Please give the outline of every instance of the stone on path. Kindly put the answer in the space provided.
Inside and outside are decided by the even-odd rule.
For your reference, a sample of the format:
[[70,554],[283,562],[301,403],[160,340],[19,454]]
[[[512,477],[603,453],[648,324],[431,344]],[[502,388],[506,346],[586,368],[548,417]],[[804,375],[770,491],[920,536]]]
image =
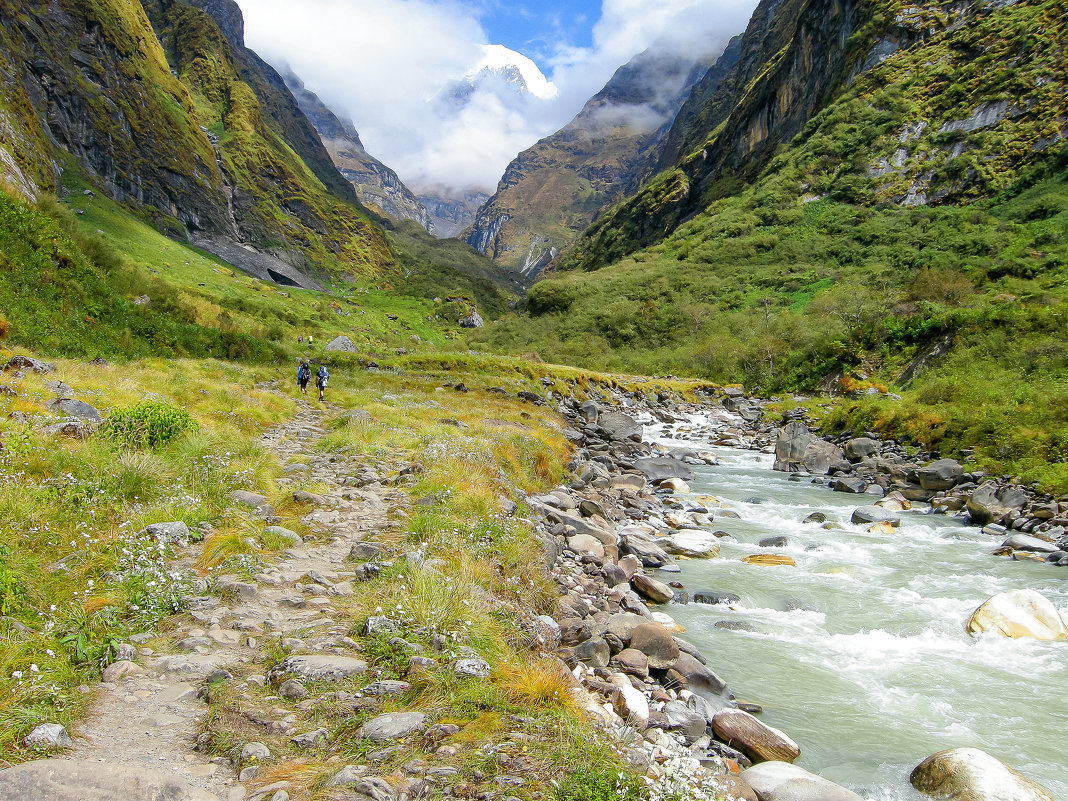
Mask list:
[[36,726],[23,740],[24,745],[32,749],[47,749],[72,747],[73,742],[66,730],[61,724],[53,723],[44,723]]
[[741,777],[758,795],[761,801],[863,801],[862,797],[849,790],[788,762],[778,761],[766,761],[751,767],[741,773]]
[[118,764],[83,760],[45,759],[25,763],[15,767],[0,771],[0,801],[125,801],[219,801],[218,797],[161,771]]
[[368,664],[362,660],[350,657],[326,655],[298,655],[288,657],[271,669],[268,675],[269,680],[275,681],[286,675],[290,675],[313,681],[337,681],[349,676],[365,672]]
[[1045,788],[981,750],[974,748],[958,748],[939,752],[929,757],[914,769],[910,777],[912,786],[929,797],[954,801],[1053,801],[1053,795]]

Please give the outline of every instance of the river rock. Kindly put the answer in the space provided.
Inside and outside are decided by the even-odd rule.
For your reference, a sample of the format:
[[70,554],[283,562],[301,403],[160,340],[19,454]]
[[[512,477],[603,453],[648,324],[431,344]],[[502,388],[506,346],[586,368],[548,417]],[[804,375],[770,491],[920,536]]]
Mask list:
[[1027,589],[1015,589],[995,595],[983,604],[971,615],[966,624],[967,631],[974,634],[990,631],[1012,638],[1026,637],[1049,641],[1068,641],[1068,627],[1052,602],[1036,591]]
[[644,616],[628,612],[620,612],[610,616],[606,625],[606,633],[618,637],[621,642],[625,645],[629,645],[634,629],[641,625],[649,623],[649,620]]
[[567,543],[569,548],[579,554],[587,554],[601,558],[605,557],[605,546],[599,539],[587,534],[577,534],[568,538]]
[[668,702],[663,709],[667,719],[669,728],[683,734],[688,744],[691,744],[704,735],[707,725],[705,717],[689,708],[686,703],[677,700]]
[[112,801],[158,801],[163,798],[178,801],[219,801],[217,796],[187,783],[169,773],[112,762],[106,763],[85,760],[63,759],[45,759],[32,761],[0,771],[0,798],[4,801]]
[[357,732],[357,737],[367,739],[379,743],[407,737],[424,729],[426,721],[426,715],[418,712],[405,712],[403,713],[388,713],[377,716],[366,722]]
[[672,600],[674,593],[671,587],[643,573],[639,573],[632,577],[631,584],[637,592],[655,603],[666,603]]
[[858,525],[886,522],[895,527],[900,526],[900,516],[892,511],[881,507],[872,505],[860,507],[854,510],[851,516],[851,523]]
[[816,475],[825,475],[832,466],[845,461],[845,455],[841,448],[820,439],[811,433],[803,422],[794,420],[781,429],[776,440],[774,470],[788,472],[797,472],[803,469]]
[[659,482],[658,486],[660,489],[669,491],[675,493],[686,493],[690,492],[690,486],[683,480],[679,478],[669,478]]
[[613,693],[612,700],[614,711],[630,725],[640,730],[644,729],[648,726],[650,710],[648,700],[643,693],[630,685],[619,686]]
[[757,794],[761,801],[865,801],[862,797],[843,787],[794,765],[784,761],[764,761],[741,772],[741,777]]
[[593,668],[602,668],[607,667],[611,658],[611,648],[603,637],[593,636],[575,646],[572,650],[576,659]]
[[635,627],[631,633],[629,644],[630,648],[636,649],[647,656],[650,668],[663,669],[671,667],[678,661],[681,652],[670,631],[664,626],[658,623],[646,621]]
[[932,462],[916,470],[918,480],[921,487],[926,490],[939,491],[951,489],[958,483],[963,474],[963,468],[960,463],[952,459],[941,459]]
[[[622,547],[625,552],[636,557],[645,568],[659,568],[674,562],[668,553],[648,536],[635,533],[626,535],[622,539]],[[620,566],[624,567],[621,559]]]
[[710,604],[722,604],[726,605],[739,603],[741,599],[737,594],[712,590],[699,590],[693,593],[693,600],[695,603]]
[[672,668],[685,679],[688,687],[693,690],[703,690],[718,696],[731,697],[726,682],[692,655],[680,649],[680,653]]
[[280,680],[284,676],[290,675],[312,681],[338,681],[346,677],[362,673],[367,670],[367,663],[362,660],[350,657],[327,655],[298,655],[288,657],[269,670],[268,679],[273,682]]
[[987,481],[971,492],[966,505],[969,514],[975,524],[982,525],[992,522],[999,522],[1012,511],[1023,507],[1027,500],[1027,496],[1014,488],[1010,487],[999,488],[995,482]]
[[644,680],[649,676],[649,660],[647,656],[636,648],[625,648],[613,657],[612,664],[616,665],[625,674],[632,675]]
[[642,431],[642,426],[632,417],[624,413],[616,411],[601,412],[598,418],[598,425],[613,439],[625,440],[634,437],[640,438]]
[[677,478],[687,481],[694,480],[694,473],[691,467],[681,460],[670,457],[642,457],[634,460],[634,467],[644,475],[648,481],[655,483],[671,478]]
[[1039,538],[1021,533],[1015,533],[1006,538],[1002,543],[1001,547],[1021,551],[1028,551],[1038,553],[1052,553],[1059,550],[1058,545]]
[[785,547],[788,543],[788,537],[781,535],[766,537],[758,541],[758,547]]
[[719,555],[720,547],[717,537],[710,532],[694,529],[680,529],[659,541],[666,552],[675,555],[680,555],[697,558],[711,558]]
[[[782,732],[761,722],[754,716],[739,709],[724,709],[717,713],[713,720],[713,729],[718,739],[740,750],[755,762],[777,761],[792,762],[800,756],[800,748]],[[759,787],[753,786],[760,793]]]
[[753,554],[743,558],[742,561],[748,564],[754,565],[773,566],[796,566],[795,560],[788,556],[776,554]]
[[647,481],[643,476],[631,473],[612,477],[610,485],[611,489],[616,489],[631,493],[638,493],[645,489],[647,485]]
[[929,757],[914,769],[910,776],[910,783],[922,793],[932,798],[953,801],[1053,801],[1053,795],[1043,787],[978,748],[958,748],[939,752]]
[[843,448],[845,457],[852,462],[859,461],[877,452],[878,448],[878,442],[872,438],[864,437],[860,437],[847,441]]
[[832,490],[839,492],[854,494],[864,494],[868,487],[867,482],[861,478],[851,477],[840,477],[833,480],[830,485]]

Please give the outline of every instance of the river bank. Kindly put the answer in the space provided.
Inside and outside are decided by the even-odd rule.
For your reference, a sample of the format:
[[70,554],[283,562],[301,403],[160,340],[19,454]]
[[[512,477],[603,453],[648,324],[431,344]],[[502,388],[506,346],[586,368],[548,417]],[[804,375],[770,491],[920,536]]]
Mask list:
[[[634,729],[647,731],[643,748],[654,767],[649,774],[668,773],[691,758],[725,777],[751,763],[794,759],[790,725],[784,734],[737,710],[738,702],[717,672],[734,676],[731,633],[753,627],[739,596],[721,587],[690,586],[703,567],[779,572],[790,568],[761,565],[793,565],[804,548],[774,548],[786,544],[786,537],[746,537],[748,520],[766,499],[737,497],[726,503],[707,476],[735,454],[764,460],[767,472],[775,445],[783,440],[774,429],[755,421],[751,402],[728,397],[703,407],[636,405],[628,410],[634,417],[587,406],[574,409],[575,430],[568,435],[578,446],[573,467],[578,478],[570,486],[534,500],[555,539],[558,581],[565,594],[558,613],[565,658],[605,711],[608,724],[619,728],[626,717]],[[859,499],[854,493],[829,493],[797,474],[773,474],[783,487],[819,494],[828,507],[850,509],[806,524],[821,539],[831,539],[834,529],[858,529],[856,522],[835,523],[832,517],[849,521],[854,507],[879,503],[897,519],[913,504],[891,483],[896,477],[887,470],[887,487],[873,480],[874,490]],[[672,630],[678,620],[695,634],[673,632],[682,660],[669,667],[647,667],[638,653],[649,647],[644,637],[637,648],[625,638],[636,622],[634,615]],[[870,797],[885,791],[878,779],[857,781],[858,771],[831,772]],[[764,671],[742,670],[747,697],[764,702],[760,689],[769,678]],[[891,445],[879,451],[883,461],[895,458],[902,484],[912,478],[905,453]],[[775,798],[761,772],[743,771],[737,785],[744,793],[747,775],[760,785],[761,798]],[[696,723],[687,736],[680,704],[704,718],[705,728],[698,737]],[[922,516],[947,530],[960,529],[962,521],[947,514]],[[638,716],[620,688],[628,684],[645,696],[649,711],[638,701]],[[634,418],[653,424],[654,442],[639,443]],[[768,639],[765,631],[743,658],[760,663],[760,643]],[[778,691],[770,696],[777,705],[790,706],[789,694]],[[781,688],[792,684],[793,676],[779,675],[770,680]],[[746,721],[742,731],[728,729],[729,718]],[[773,725],[791,718],[778,712],[766,717]],[[838,787],[825,790],[849,799],[858,797]],[[675,750],[664,748],[664,733],[678,741]],[[877,460],[872,459],[850,472],[864,474]],[[931,501],[952,496],[945,489],[931,492]],[[806,609],[785,610],[803,619]],[[972,528],[977,541],[990,536]],[[692,596],[705,603],[683,606]],[[908,538],[909,546],[920,547],[919,538]],[[711,663],[700,652],[715,653]],[[954,623],[963,636],[963,619]],[[945,503],[933,507],[952,512]],[[722,636],[708,639],[708,630]]]

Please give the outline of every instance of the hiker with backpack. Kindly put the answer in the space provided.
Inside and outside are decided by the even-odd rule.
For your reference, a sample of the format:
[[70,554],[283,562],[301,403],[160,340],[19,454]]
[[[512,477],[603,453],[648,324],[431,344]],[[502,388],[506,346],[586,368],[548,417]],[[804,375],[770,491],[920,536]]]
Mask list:
[[319,390],[319,399],[322,403],[325,400],[324,391],[327,385],[329,374],[325,365],[320,365],[317,374],[317,378],[316,385]]
[[307,394],[307,386],[311,377],[310,367],[307,362],[302,361],[298,367],[297,382],[302,393],[306,396]]

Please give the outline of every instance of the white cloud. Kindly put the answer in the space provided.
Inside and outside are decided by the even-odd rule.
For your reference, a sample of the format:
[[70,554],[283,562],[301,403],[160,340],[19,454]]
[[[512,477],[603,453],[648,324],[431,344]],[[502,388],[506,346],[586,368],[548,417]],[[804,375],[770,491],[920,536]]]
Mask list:
[[[276,66],[287,65],[336,112],[353,120],[368,151],[396,170],[413,189],[443,185],[459,191],[476,188],[492,191],[510,160],[523,149],[563,126],[621,65],[658,39],[670,35],[680,48],[697,49],[724,45],[728,36],[742,31],[757,0],[603,0],[601,19],[595,24],[591,48],[559,48],[550,58],[552,87],[532,72],[533,62],[519,64],[529,83],[537,84],[539,94],[519,103],[488,91],[475,91],[461,110],[444,108],[439,97],[486,60],[488,39],[479,21],[478,3],[408,0],[238,0],[245,17],[247,44]],[[496,48],[488,54],[499,60],[502,53]]]

